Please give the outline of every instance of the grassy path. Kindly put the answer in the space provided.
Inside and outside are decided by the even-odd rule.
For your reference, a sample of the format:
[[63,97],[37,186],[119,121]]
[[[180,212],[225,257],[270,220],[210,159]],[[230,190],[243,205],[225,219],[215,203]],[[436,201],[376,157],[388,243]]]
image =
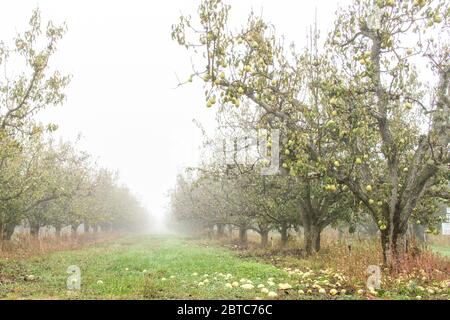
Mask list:
[[[434,298],[445,299],[450,298],[450,282],[419,284],[415,278],[406,278],[391,291],[386,289],[374,294],[367,292],[365,286],[351,282],[341,274],[329,269],[289,268],[282,270],[270,264],[239,257],[234,252],[222,247],[208,245],[199,241],[167,236],[142,236],[125,238],[94,245],[80,250],[64,251],[21,260],[0,260],[0,299],[253,299],[257,298],[298,299],[373,299],[377,298],[398,299]],[[81,290],[67,290],[68,266],[77,266],[81,271]]]
[[[274,278],[276,283],[287,277],[286,273],[270,265],[242,260],[225,249],[200,246],[183,239],[170,237],[144,236],[146,237],[127,238],[97,245],[82,250],[59,252],[35,258],[18,261],[0,261],[0,297],[4,299],[31,299],[35,298],[54,299],[80,298],[85,299],[205,299],[209,298],[220,299],[230,299],[255,298],[260,291],[255,284],[266,282],[268,278]],[[77,293],[66,290],[67,268],[72,265],[77,265],[81,270],[82,290]],[[255,286],[254,290],[244,289],[240,287],[227,288],[226,283],[232,283],[242,278],[251,279]],[[233,275],[229,279],[219,273]]]

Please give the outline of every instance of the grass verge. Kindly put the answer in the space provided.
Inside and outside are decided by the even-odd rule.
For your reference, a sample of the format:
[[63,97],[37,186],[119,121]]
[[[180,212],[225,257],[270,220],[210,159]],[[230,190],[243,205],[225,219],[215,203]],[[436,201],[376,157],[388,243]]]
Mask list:
[[[0,259],[0,297],[4,299],[256,299],[380,299],[446,299],[450,296],[448,274],[436,281],[428,279],[424,282],[419,279],[409,277],[401,280],[394,286],[385,286],[386,290],[368,291],[365,287],[365,283],[359,282],[346,275],[345,270],[340,270],[327,262],[330,258],[325,254],[323,258],[317,256],[307,260],[284,256],[276,256],[270,260],[264,260],[227,249],[217,244],[184,238],[163,236],[142,236],[124,238],[94,245],[80,250],[64,251],[23,259]],[[77,291],[68,290],[66,284],[69,276],[67,272],[68,266],[79,266],[81,273],[81,290]]]

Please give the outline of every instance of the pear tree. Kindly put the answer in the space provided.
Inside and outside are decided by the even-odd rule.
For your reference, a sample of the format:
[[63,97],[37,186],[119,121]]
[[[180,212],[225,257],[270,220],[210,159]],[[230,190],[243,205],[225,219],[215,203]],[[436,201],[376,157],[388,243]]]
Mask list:
[[392,1],[378,0],[374,2],[357,0],[347,9],[338,13],[334,31],[330,36],[328,44],[330,60],[335,70],[328,80],[322,83],[322,90],[327,93],[324,102],[329,104],[336,112],[335,123],[339,124],[339,134],[335,137],[346,136],[346,139],[334,139],[345,158],[338,170],[330,170],[329,174],[348,187],[377,223],[380,230],[385,263],[391,267],[406,250],[406,233],[410,219],[424,221],[432,216],[437,201],[448,201],[449,135],[450,104],[449,99],[450,64],[449,59],[450,11],[448,2],[420,0],[410,1]]
[[309,51],[298,53],[293,45],[287,49],[282,40],[276,35],[274,27],[251,13],[245,27],[235,32],[229,30],[228,21],[230,7],[217,0],[202,1],[199,10],[199,26],[189,17],[182,16],[179,23],[173,26],[172,36],[179,43],[202,57],[204,64],[201,70],[196,70],[188,79],[199,78],[205,82],[207,108],[216,105],[232,107],[239,107],[245,103],[251,103],[259,108],[259,128],[280,130],[284,138],[280,155],[284,173],[298,178],[298,183],[305,187],[302,197],[310,197],[298,209],[301,222],[305,230],[305,249],[308,254],[319,249],[319,242],[321,230],[341,217],[337,212],[345,215],[347,211],[333,208],[346,208],[345,201],[339,204],[340,200],[350,197],[349,191],[336,179],[327,175],[328,168],[340,164],[334,156],[337,152],[337,146],[329,136],[336,133],[336,124],[326,107],[322,103],[318,86],[321,80],[329,70],[322,66],[328,62],[316,53]]

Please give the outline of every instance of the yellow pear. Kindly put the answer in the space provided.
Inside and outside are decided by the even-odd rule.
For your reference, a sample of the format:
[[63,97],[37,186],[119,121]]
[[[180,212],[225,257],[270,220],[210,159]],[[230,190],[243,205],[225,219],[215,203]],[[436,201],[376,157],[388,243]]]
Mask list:
[[439,14],[436,15],[433,17],[433,21],[436,23],[440,23],[442,22],[442,18],[441,15],[437,15]]

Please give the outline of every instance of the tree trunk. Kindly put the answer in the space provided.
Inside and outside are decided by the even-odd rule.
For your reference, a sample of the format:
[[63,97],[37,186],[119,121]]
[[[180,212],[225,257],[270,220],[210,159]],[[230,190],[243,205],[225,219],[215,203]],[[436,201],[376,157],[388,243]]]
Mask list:
[[320,231],[317,227],[315,232],[313,240],[314,246],[314,250],[315,252],[319,252],[321,247],[321,229]]
[[0,225],[0,231],[1,239],[4,240],[11,240],[11,238],[14,232],[15,228],[16,225],[13,223],[5,223],[7,224]]
[[246,245],[247,243],[247,228],[245,227],[240,227],[239,230],[239,236],[240,244],[242,245]]
[[60,225],[56,225],[55,228],[55,236],[58,238],[62,237],[61,236],[61,231],[62,227]]
[[207,230],[207,235],[208,239],[211,239],[209,240],[213,239],[214,231],[214,225],[208,225]]
[[79,225],[71,225],[71,231],[72,231],[71,233],[73,237],[76,237],[77,236],[77,232]]
[[305,228],[304,237],[304,249],[307,256],[311,255],[313,250],[312,245],[312,240],[310,234],[311,233],[310,228]]
[[260,232],[261,240],[261,247],[266,248],[268,244],[268,240],[269,232],[268,230],[265,230]]
[[90,233],[90,226],[89,224],[85,222],[84,225],[84,232],[85,234]]
[[33,224],[30,224],[30,234],[35,237],[38,237],[39,235],[40,225],[35,223],[31,223]]
[[233,237],[233,225],[229,224],[231,225],[228,225],[228,235],[229,239],[232,239]]
[[407,239],[406,232],[401,232],[395,227],[391,237],[389,231],[389,228],[381,232],[381,241],[383,253],[383,264],[391,270],[396,267],[406,254],[408,250],[408,243]]
[[309,217],[305,212],[301,211],[301,217],[304,230],[304,241],[303,245],[305,253],[308,256],[312,254],[313,247],[312,246],[311,229],[312,229],[311,225],[311,221]]
[[223,224],[218,224],[216,225],[217,229],[217,238],[220,239],[224,238],[225,234],[225,225]]
[[303,224],[304,222],[304,249],[307,256],[311,255],[311,254],[319,252],[321,247],[321,237],[320,237],[322,229],[318,226],[316,226],[312,224],[310,219],[304,219]]
[[286,223],[283,223],[281,226],[280,232],[281,238],[281,244],[283,247],[287,245],[288,241],[288,227]]

